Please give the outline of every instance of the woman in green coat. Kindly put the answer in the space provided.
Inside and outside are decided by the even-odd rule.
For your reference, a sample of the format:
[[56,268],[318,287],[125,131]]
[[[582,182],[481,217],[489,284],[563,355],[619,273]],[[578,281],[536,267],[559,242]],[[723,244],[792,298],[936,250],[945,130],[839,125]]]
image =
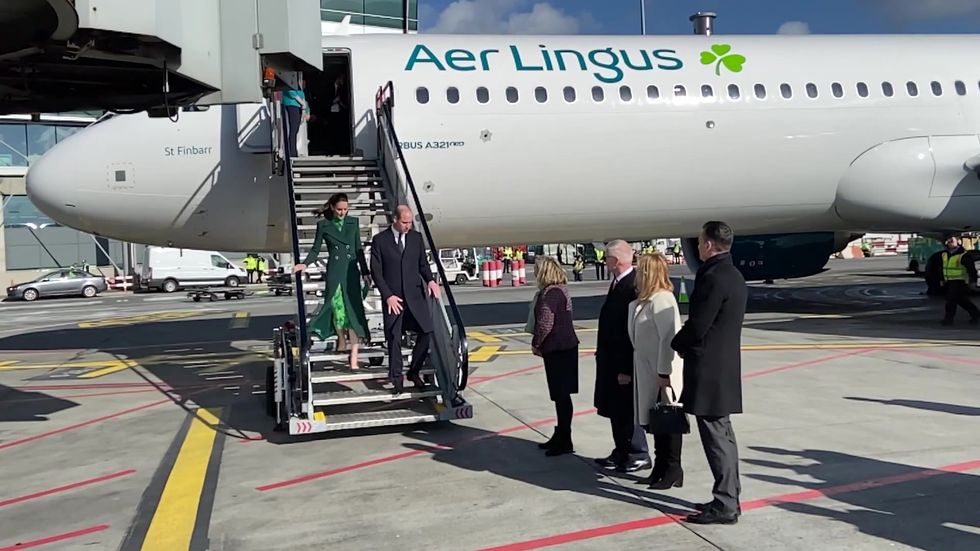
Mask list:
[[350,341],[350,368],[355,371],[358,366],[358,339],[368,339],[367,323],[363,303],[363,289],[370,288],[369,271],[361,243],[359,224],[357,218],[347,216],[349,204],[346,194],[336,193],[316,215],[326,217],[318,222],[315,241],[304,262],[295,266],[294,271],[304,271],[309,263],[316,262],[324,244],[327,248],[327,260],[325,300],[309,324],[309,333],[323,340],[337,335],[337,351],[347,351],[346,343],[348,334]]

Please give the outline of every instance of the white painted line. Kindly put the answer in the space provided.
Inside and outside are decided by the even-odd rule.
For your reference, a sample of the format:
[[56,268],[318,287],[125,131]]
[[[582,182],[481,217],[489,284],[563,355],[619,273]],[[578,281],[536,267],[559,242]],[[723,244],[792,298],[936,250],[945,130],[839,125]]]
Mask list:
[[258,391],[254,391],[250,394],[256,395],[257,394],[265,394],[265,390],[260,390]]
[[223,376],[207,377],[204,379],[208,380],[220,380],[231,379],[244,378],[244,376],[242,375],[225,375],[227,376]]
[[239,390],[240,388],[240,386],[227,386],[222,388],[225,390]]

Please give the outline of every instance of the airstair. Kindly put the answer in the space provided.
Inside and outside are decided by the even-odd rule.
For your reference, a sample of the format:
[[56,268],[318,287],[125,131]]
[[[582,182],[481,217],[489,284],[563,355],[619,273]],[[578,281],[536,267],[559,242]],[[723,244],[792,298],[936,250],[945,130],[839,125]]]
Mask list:
[[[336,336],[326,341],[299,337],[308,334],[307,325],[319,308],[330,307],[324,281],[306,281],[297,273],[293,281],[297,312],[297,320],[274,330],[274,363],[267,377],[267,407],[278,428],[296,434],[442,421],[472,417],[473,410],[462,395],[468,379],[468,353],[464,327],[450,287],[444,286],[440,299],[428,298],[434,325],[431,352],[421,374],[426,386],[419,390],[409,381],[397,396],[388,380],[387,349],[384,341],[382,302],[379,291],[373,286],[364,303],[371,342],[360,342],[358,370],[349,369],[347,352],[336,351]],[[293,253],[295,264],[303,261],[314,241],[317,221],[314,211],[322,207],[331,195],[341,192],[349,196],[350,215],[358,219],[366,258],[370,259],[370,242],[374,235],[387,228],[393,208],[399,204],[410,204],[417,215],[416,230],[420,230],[430,252],[437,250],[391,123],[392,106],[390,82],[377,96],[378,158],[350,157],[320,157],[280,158],[279,165],[286,175],[293,219]],[[274,142],[282,152],[282,136],[288,135],[280,109],[274,109]],[[403,339],[404,365],[408,367],[414,338]],[[445,282],[445,273],[436,254],[432,254],[440,280]],[[316,295],[309,295],[310,286],[316,286]]]

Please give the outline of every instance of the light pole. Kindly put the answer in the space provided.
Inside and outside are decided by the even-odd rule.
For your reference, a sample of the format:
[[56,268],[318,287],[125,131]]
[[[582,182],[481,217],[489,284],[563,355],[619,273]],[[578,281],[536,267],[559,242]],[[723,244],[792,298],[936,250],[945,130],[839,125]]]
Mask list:
[[641,35],[646,35],[646,17],[645,0],[640,0],[640,8],[641,30]]

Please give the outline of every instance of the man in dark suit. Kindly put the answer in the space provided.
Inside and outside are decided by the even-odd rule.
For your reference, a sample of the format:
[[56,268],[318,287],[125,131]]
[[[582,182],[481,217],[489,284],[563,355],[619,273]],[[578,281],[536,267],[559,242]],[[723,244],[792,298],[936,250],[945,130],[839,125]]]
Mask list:
[[633,472],[650,466],[649,448],[641,428],[634,423],[633,396],[633,379],[634,373],[633,348],[628,331],[628,306],[637,297],[634,283],[635,275],[632,263],[633,251],[629,244],[619,239],[607,245],[604,261],[614,279],[600,312],[597,337],[596,359],[597,369],[595,387],[594,403],[599,415],[610,419],[615,447],[610,456],[594,460],[602,467],[613,468],[621,472]]
[[747,291],[744,279],[734,264],[730,252],[734,237],[732,229],[724,222],[708,222],[703,227],[699,240],[699,255],[703,263],[697,272],[687,321],[672,341],[672,347],[684,359],[684,386],[681,398],[685,411],[695,416],[702,442],[714,480],[713,501],[695,506],[701,512],[688,516],[686,521],[699,524],[735,524],[741,513],[739,499],[740,489],[737,444],[729,415],[742,413],[740,340],[747,299]]
[[419,373],[429,351],[433,322],[426,296],[439,297],[440,289],[431,272],[421,234],[412,230],[413,214],[410,208],[400,204],[395,210],[390,228],[374,236],[371,247],[371,270],[373,278],[381,293],[384,304],[384,332],[388,347],[389,373],[395,394],[403,393],[403,359],[401,349],[401,338],[403,331],[416,331],[418,336],[412,355],[411,365],[407,375],[417,388],[422,389],[425,385]]

